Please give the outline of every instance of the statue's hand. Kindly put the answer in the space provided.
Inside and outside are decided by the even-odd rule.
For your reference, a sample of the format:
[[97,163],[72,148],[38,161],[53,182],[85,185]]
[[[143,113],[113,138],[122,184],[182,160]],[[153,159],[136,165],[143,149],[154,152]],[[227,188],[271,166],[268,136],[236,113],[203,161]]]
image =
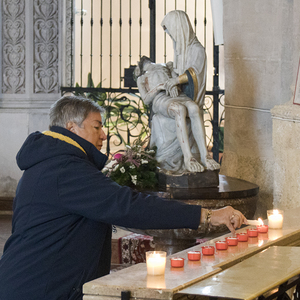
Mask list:
[[178,96],[178,90],[177,86],[179,83],[177,78],[170,78],[170,79],[166,81],[164,85],[166,92],[166,94],[172,96],[170,97],[174,97],[173,98]]
[[172,88],[170,92],[170,96],[173,98],[177,97],[179,93],[178,91],[178,87],[176,86],[172,87]]

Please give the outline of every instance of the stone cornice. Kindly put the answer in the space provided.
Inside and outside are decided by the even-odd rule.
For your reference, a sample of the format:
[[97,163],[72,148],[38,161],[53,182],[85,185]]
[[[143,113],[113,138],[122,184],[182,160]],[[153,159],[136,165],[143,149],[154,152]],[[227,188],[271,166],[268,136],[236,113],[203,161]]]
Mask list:
[[300,122],[300,105],[293,104],[292,100],[288,102],[284,104],[280,105],[273,106],[275,107],[271,109],[272,120],[273,119],[279,119],[289,121]]
[[38,96],[40,97],[33,97],[29,99],[24,97],[26,95],[23,95],[22,99],[20,96],[17,100],[15,97],[10,99],[6,97],[7,98],[1,99],[0,97],[0,109],[49,109],[52,104],[58,99],[62,96],[60,94],[54,95],[52,93],[51,97],[45,97],[50,95],[44,95],[44,97]]

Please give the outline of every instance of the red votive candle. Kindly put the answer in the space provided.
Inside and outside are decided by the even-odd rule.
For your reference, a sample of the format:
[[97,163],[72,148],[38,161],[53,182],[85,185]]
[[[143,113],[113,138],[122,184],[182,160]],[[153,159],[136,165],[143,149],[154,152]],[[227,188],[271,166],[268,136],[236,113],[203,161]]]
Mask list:
[[171,258],[171,267],[174,267],[179,268],[184,266],[184,259],[179,257],[174,257],[176,258]]
[[219,250],[227,250],[228,246],[226,241],[218,241],[214,244],[216,245],[216,249]]
[[257,228],[258,232],[261,233],[267,233],[268,231],[268,225],[258,225]]
[[214,255],[215,249],[213,246],[203,246],[202,249],[202,254],[205,255]]
[[191,261],[199,261],[201,257],[201,252],[199,251],[189,251],[188,254],[188,259]]
[[248,238],[249,237],[257,237],[258,235],[258,229],[256,228],[251,228],[247,229]]
[[227,236],[226,241],[229,247],[230,246],[236,246],[238,244],[238,240],[237,237],[228,237]]
[[248,240],[248,234],[246,233],[238,233],[240,234],[236,234],[237,238],[239,242],[247,242]]

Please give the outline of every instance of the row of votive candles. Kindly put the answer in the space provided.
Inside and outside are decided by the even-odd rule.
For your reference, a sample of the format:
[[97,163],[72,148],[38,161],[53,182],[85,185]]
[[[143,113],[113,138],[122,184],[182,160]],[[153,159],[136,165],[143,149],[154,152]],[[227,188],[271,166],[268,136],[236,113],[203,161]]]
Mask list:
[[[216,241],[215,243],[215,247],[213,246],[203,246],[202,249],[202,254],[206,256],[214,255],[215,253],[215,249],[220,250],[227,250],[229,245],[230,246],[237,246],[239,241],[240,242],[246,242],[248,241],[248,237],[257,237],[259,233],[267,233],[268,231],[268,225],[260,225],[256,227],[258,228],[253,228],[247,229],[247,233],[240,233],[236,234],[236,237],[227,237],[226,236],[225,241]],[[192,261],[196,261],[200,260],[201,256],[201,252],[199,251],[191,251],[189,252],[188,253],[188,260]],[[184,259],[182,258],[171,258],[171,266],[174,267],[183,267],[184,265]]]
[[[236,234],[236,237],[229,237],[225,238],[225,241],[216,241],[215,246],[202,246],[202,255],[207,256],[214,255],[215,251],[215,247],[218,250],[227,250],[229,246],[237,246],[239,242],[247,242],[249,237],[257,237],[259,233],[268,233],[268,225],[260,225],[255,228],[251,228],[247,229],[247,233],[240,233]],[[165,271],[166,261],[166,252],[162,251],[147,251],[146,254],[147,274],[152,275],[163,275]],[[184,258],[178,257],[174,257],[170,259],[171,263],[171,267],[180,268],[184,266]],[[188,260],[193,261],[199,261],[201,258],[201,251],[188,251]]]

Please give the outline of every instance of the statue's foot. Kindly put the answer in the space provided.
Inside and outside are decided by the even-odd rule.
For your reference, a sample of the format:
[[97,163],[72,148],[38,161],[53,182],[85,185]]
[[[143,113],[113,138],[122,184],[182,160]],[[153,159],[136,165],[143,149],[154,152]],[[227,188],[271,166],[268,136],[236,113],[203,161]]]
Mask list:
[[219,170],[220,168],[220,164],[218,163],[208,155],[206,158],[206,162],[207,170]]
[[193,157],[186,160],[185,161],[185,166],[187,170],[194,173],[197,172],[202,172],[204,171],[204,167],[194,158]]

